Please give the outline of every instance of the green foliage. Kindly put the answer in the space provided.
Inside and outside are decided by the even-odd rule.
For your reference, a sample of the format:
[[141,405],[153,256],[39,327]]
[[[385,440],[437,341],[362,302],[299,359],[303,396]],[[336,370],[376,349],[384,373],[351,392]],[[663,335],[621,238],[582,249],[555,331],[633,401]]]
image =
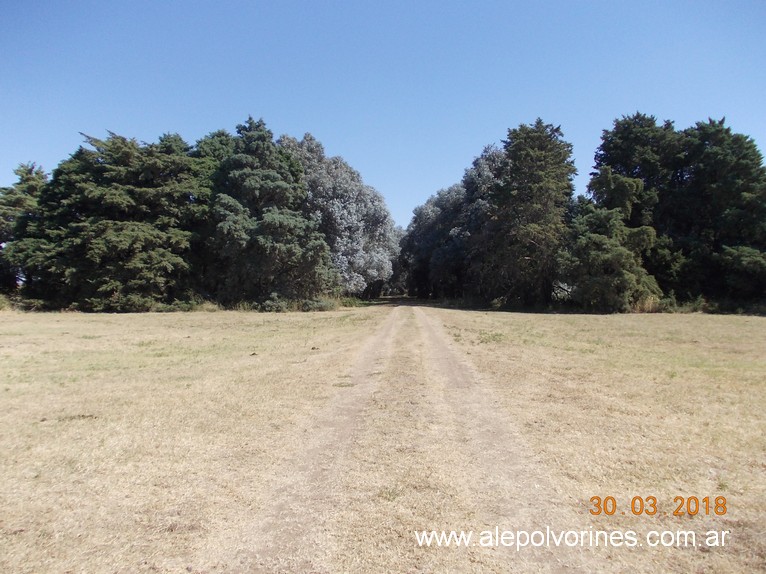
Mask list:
[[278,147],[264,122],[249,118],[245,124],[238,126],[233,145],[234,154],[224,159],[214,177],[216,184],[212,208],[212,233],[207,245],[211,264],[207,272],[208,285],[216,299],[227,305],[243,301],[261,302],[272,310],[278,310],[280,299],[308,299],[328,290],[335,280],[329,256],[329,248],[313,222],[305,217],[300,211],[306,196],[300,163],[286,150]]
[[581,202],[577,214],[571,225],[571,245],[569,250],[561,253],[562,277],[564,284],[569,288],[571,299],[585,309],[591,311],[624,312],[643,307],[650,301],[659,301],[662,294],[655,280],[641,265],[640,253],[650,247],[654,237],[653,229],[645,227],[630,230],[623,221],[624,211],[618,208],[610,210],[596,207],[589,203]]
[[565,214],[573,192],[572,179],[576,173],[571,156],[572,146],[565,141],[559,128],[538,119],[534,124],[521,126],[508,131],[501,158],[492,167],[492,177],[481,199],[481,211],[486,221],[480,229],[471,233],[469,281],[470,285],[480,287],[474,293],[487,301],[500,298],[508,305],[532,307],[548,305],[552,300],[557,273],[557,254],[565,238],[566,230]]
[[726,270],[725,279],[726,293],[735,298],[753,301],[764,298],[766,291],[766,251],[761,250],[746,246],[738,246],[734,247],[724,246],[718,257],[718,266]]
[[[678,162],[683,155],[678,134],[669,120],[659,125],[655,117],[638,113],[616,120],[612,130],[604,130],[601,145],[595,155],[597,173],[589,186],[589,191],[598,205],[610,209],[616,206],[609,190],[599,186],[599,176],[607,167],[609,172],[622,177],[641,181],[641,186],[632,193],[631,202],[632,206],[630,215],[626,218],[628,227],[636,227],[651,224],[656,211],[663,208],[659,204],[663,190],[673,187]],[[622,191],[618,185],[615,191]],[[661,234],[666,230],[660,229]]]
[[[657,233],[657,241],[642,254],[644,267],[656,277],[663,290],[675,293],[682,302],[694,300],[701,296],[714,301],[734,300],[755,301],[766,297],[760,264],[766,254],[766,169],[763,165],[763,158],[752,140],[744,135],[734,133],[720,121],[709,120],[682,131],[676,131],[670,121],[659,126],[653,117],[637,114],[616,121],[612,130],[605,131],[596,158],[596,171],[588,189],[598,206],[609,209],[619,207],[623,209],[626,225],[632,229],[650,225]],[[625,178],[634,178],[640,185],[626,185]]]
[[572,146],[564,141],[562,130],[539,119],[534,123],[509,130],[503,149],[487,148],[466,172],[463,183],[440,192],[415,212],[415,216],[402,242],[401,266],[409,273],[409,292],[422,297],[462,297],[484,301],[501,301],[503,305],[546,306],[551,302],[557,275],[558,253],[566,238],[566,215],[573,191],[572,182],[575,170],[571,157]]
[[[669,310],[750,310],[766,306],[766,168],[754,141],[711,119],[679,132],[672,123],[639,113],[618,119],[602,136],[586,198],[573,201],[571,148],[559,128],[540,120],[510,130],[501,148],[487,147],[466,171],[461,183],[442,190],[417,209],[406,233],[395,229],[383,200],[342,158],[327,158],[320,143],[308,134],[300,141],[284,136],[277,143],[263,121],[250,118],[232,134],[219,129],[190,146],[178,134],[166,134],[150,145],[113,134],[102,140],[92,137],[48,176],[32,163],[17,168],[18,183],[0,190],[0,291],[24,309],[67,308],[94,311],[165,311],[220,307],[275,311],[324,309],[334,306],[342,293],[374,298],[392,287],[420,297],[463,300],[494,307],[544,308],[563,299],[590,311]],[[392,266],[398,242],[402,252]]]
[[24,296],[43,300],[51,307],[68,307],[94,311],[146,311],[161,303],[168,304],[179,298],[187,287],[190,265],[187,258],[193,233],[188,229],[197,221],[199,205],[205,201],[206,191],[197,185],[189,158],[184,154],[185,144],[176,136],[164,136],[158,144],[144,145],[111,133],[108,139],[85,138],[93,149],[81,148],[54,171],[52,180],[40,190],[36,214],[29,219],[24,230],[8,247],[9,259],[24,270]]
[[486,148],[464,175],[462,185],[441,191],[418,208],[403,240],[399,267],[407,278],[409,293],[423,297],[455,297],[498,306],[545,307],[562,298],[592,311],[618,311],[686,308],[686,302],[703,301],[706,309],[723,309],[740,303],[750,310],[766,299],[766,177],[762,156],[751,139],[733,132],[720,121],[701,122],[684,131],[676,131],[671,121],[659,125],[655,118],[639,113],[616,120],[612,129],[604,131],[588,191],[592,201],[572,202],[571,146],[563,140],[561,130],[540,121],[510,131],[502,149]]
[[427,201],[425,205],[415,209],[414,217],[402,242],[403,264],[408,270],[409,274],[408,288],[410,293],[419,297],[458,297],[462,295],[466,236],[459,225],[465,204],[465,191],[460,184],[439,192]]
[[47,184],[47,176],[42,169],[34,164],[23,164],[14,171],[19,180],[13,187],[0,189],[0,293],[12,293],[16,291],[18,283],[21,278],[21,270],[18,264],[14,264],[7,256],[6,246],[24,233],[29,221],[34,218],[37,207],[37,201],[42,188]]
[[373,188],[364,184],[360,174],[339,157],[327,157],[321,144],[310,134],[305,134],[301,141],[285,136],[280,138],[278,145],[299,159],[303,168],[307,194],[303,210],[305,216],[314,222],[330,248],[330,257],[339,279],[339,289],[346,294],[369,295],[392,276],[392,261],[398,253],[398,238],[392,219],[382,196]]
[[[19,184],[0,192],[0,288],[11,292],[21,280],[25,299],[36,308],[68,308],[92,311],[164,311],[219,304],[269,310],[325,307],[329,304],[318,296],[336,293],[339,282],[338,268],[332,264],[326,238],[310,214],[325,207],[308,199],[302,164],[289,147],[277,145],[264,122],[250,118],[232,135],[221,129],[201,139],[192,148],[177,134],[164,134],[156,144],[145,144],[110,133],[105,141],[86,136],[86,144],[58,166],[50,182],[35,165],[18,168]],[[378,288],[391,269],[393,226],[381,197],[367,188],[355,189],[366,203],[352,200],[334,208],[338,221],[347,221],[361,213],[364,236],[343,239],[348,247],[357,241],[368,248],[382,244],[382,251],[354,260],[359,269],[370,274],[370,287]],[[352,173],[339,157],[330,159],[328,165],[340,166],[339,175]]]

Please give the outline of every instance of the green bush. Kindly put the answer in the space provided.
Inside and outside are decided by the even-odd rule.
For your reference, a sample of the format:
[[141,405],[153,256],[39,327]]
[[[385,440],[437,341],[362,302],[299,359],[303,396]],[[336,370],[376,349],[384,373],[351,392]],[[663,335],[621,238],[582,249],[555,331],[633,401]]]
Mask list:
[[338,301],[333,299],[323,298],[325,299],[307,300],[301,301],[300,309],[305,312],[324,311],[330,311],[336,309],[338,306]]

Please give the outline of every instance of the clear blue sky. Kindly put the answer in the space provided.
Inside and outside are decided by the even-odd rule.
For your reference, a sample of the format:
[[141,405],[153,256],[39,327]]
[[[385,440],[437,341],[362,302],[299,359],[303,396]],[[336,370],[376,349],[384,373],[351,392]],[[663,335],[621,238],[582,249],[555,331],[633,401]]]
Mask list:
[[502,141],[510,128],[539,118],[562,127],[575,152],[578,192],[583,194],[600,136],[617,117],[639,111],[674,121],[680,129],[711,117],[724,117],[733,129],[753,137],[763,152],[766,141],[766,6],[764,0],[698,1],[427,1],[191,1],[133,0],[128,2],[0,0],[0,186],[14,183],[13,169],[21,162],[34,161],[50,171],[82,143],[80,132],[102,138],[108,130],[144,141],[155,141],[162,133],[177,132],[191,143],[217,128],[231,131],[249,115],[263,118],[276,135],[313,133],[331,155],[341,155],[384,195],[398,224],[407,225],[413,208],[441,188],[456,183],[485,145]]

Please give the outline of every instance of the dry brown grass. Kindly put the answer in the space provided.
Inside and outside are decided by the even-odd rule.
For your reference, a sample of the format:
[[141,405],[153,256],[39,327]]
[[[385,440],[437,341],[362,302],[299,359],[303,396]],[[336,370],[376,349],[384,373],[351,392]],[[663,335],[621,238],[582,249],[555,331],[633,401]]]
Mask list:
[[[684,315],[559,316],[472,312],[404,307],[370,307],[315,314],[268,315],[230,312],[157,315],[0,314],[0,453],[0,570],[7,572],[227,572],[254,571],[335,572],[453,572],[554,571],[563,566],[598,572],[748,572],[766,569],[763,526],[766,522],[766,388],[766,322],[763,318]],[[731,530],[732,545],[716,550],[618,549],[573,554],[417,548],[413,529],[482,529],[493,524],[505,528],[553,525],[563,528]],[[665,512],[676,495],[719,496],[727,496],[729,511],[725,517],[589,517],[589,497],[613,495],[623,504],[632,496],[656,496]]]
[[[701,551],[662,549],[643,555],[625,571],[730,572],[766,571],[766,456],[766,319],[760,317],[693,315],[540,315],[446,311],[437,312],[451,335],[488,377],[502,400],[502,405],[523,428],[524,436],[551,470],[562,499],[587,513],[590,496],[614,496],[622,504],[616,516],[593,519],[593,527],[647,530],[731,530],[731,545],[705,554]],[[720,496],[728,498],[728,513],[722,517],[689,517],[659,516],[667,512],[672,515],[675,496]],[[659,515],[632,517],[628,505],[632,497],[653,495],[661,502]]]
[[224,524],[237,522],[261,502],[263,489],[277,460],[304,440],[303,419],[337,393],[347,355],[362,332],[381,319],[381,310],[358,312],[271,315],[229,312],[155,315],[5,314],[0,318],[0,452],[4,453],[0,474],[0,570],[7,572],[95,572],[184,571],[195,549]]

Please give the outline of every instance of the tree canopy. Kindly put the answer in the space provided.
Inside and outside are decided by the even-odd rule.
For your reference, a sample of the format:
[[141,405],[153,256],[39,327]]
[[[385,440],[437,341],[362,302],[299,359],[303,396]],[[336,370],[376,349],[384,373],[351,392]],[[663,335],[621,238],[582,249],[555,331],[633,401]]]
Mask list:
[[392,262],[398,253],[398,247],[392,219],[381,194],[371,187],[364,184],[360,174],[339,157],[326,157],[322,144],[310,134],[306,134],[301,141],[285,136],[279,139],[279,145],[293,154],[300,162],[303,168],[307,192],[304,214],[316,224],[329,246],[331,260],[340,277],[340,289],[349,294],[362,294],[370,285],[388,280],[392,274]]
[[671,121],[660,123],[653,117],[638,113],[615,120],[613,127],[603,132],[586,196],[573,197],[571,149],[560,129],[541,120],[510,130],[502,148],[487,147],[466,171],[461,184],[438,192],[416,211],[403,240],[400,267],[407,278],[409,293],[422,297],[461,297],[509,307],[538,308],[564,303],[593,311],[622,311],[657,308],[663,299],[669,304],[702,298],[728,307],[763,303],[766,298],[766,174],[762,157],[752,139],[732,132],[723,120],[709,120],[678,132]]
[[649,310],[701,300],[725,309],[766,305],[766,167],[754,140],[711,118],[679,131],[671,121],[639,113],[619,118],[603,133],[585,196],[574,196],[572,148],[560,127],[538,120],[509,129],[501,145],[485,147],[455,184],[439,191],[415,209],[406,232],[395,227],[382,195],[341,157],[328,157],[321,143],[308,132],[299,140],[285,134],[276,140],[264,121],[248,118],[231,133],[218,129],[190,145],[177,134],[165,134],[152,144],[111,133],[104,139],[90,137],[49,175],[34,163],[19,166],[15,185],[0,190],[0,291],[37,308],[120,312],[185,308],[205,299],[226,306],[281,309],[287,301],[309,301],[328,295],[377,296],[386,282],[420,298],[448,298],[507,308],[544,309],[562,305],[594,312]]
[[[327,294],[363,291],[371,280],[386,280],[391,274],[391,259],[396,256],[392,219],[379,193],[362,183],[361,177],[339,158],[316,158],[321,169],[305,161],[301,146],[277,143],[263,121],[249,118],[231,134],[219,129],[191,146],[176,134],[166,134],[150,145],[112,133],[104,140],[85,135],[85,144],[54,170],[50,179],[35,165],[20,166],[18,183],[0,193],[0,288],[9,293],[19,292],[27,302],[42,308],[65,308],[92,311],[137,311],[183,306],[195,300],[209,299],[226,306],[244,304],[274,309],[275,301],[308,300]],[[332,197],[318,194],[316,180],[339,192]],[[324,214],[352,224],[338,227]]]

